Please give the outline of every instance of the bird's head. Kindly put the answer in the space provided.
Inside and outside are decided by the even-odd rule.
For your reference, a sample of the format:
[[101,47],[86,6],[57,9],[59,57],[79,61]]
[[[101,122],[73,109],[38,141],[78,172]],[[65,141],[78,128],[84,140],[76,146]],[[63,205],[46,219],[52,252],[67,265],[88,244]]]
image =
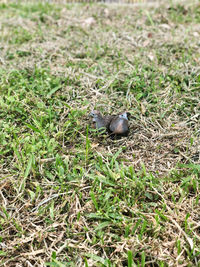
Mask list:
[[125,111],[126,112],[121,113],[119,116],[119,118],[122,118],[128,120],[130,116],[130,113]]
[[91,117],[93,117],[93,121],[97,121],[95,120],[102,117],[102,116],[100,112],[95,110],[92,110],[90,114]]

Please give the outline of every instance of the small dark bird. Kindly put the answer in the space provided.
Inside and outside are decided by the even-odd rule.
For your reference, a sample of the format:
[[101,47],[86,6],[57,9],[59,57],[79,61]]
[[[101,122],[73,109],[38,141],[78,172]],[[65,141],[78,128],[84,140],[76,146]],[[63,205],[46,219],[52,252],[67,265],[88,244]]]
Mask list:
[[110,129],[111,134],[120,135],[127,135],[129,131],[128,120],[129,113],[128,112],[124,112],[114,117],[111,121],[109,127],[109,131]]
[[111,121],[115,116],[116,115],[112,115],[102,116],[102,115],[99,111],[93,110],[90,114],[91,117],[93,117],[93,122],[96,129],[101,130],[99,129],[104,129],[109,130],[109,126]]
[[99,130],[104,129],[105,129],[113,135],[127,135],[129,130],[128,123],[128,116],[131,115],[127,112],[124,112],[118,115],[112,115],[102,116],[102,114],[98,111],[93,110],[89,115],[93,117],[93,121],[95,125],[95,128]]

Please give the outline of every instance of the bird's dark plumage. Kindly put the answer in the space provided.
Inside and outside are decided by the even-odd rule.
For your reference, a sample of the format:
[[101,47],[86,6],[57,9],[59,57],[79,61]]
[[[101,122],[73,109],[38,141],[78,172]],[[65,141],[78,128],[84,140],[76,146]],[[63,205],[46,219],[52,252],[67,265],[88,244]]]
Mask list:
[[125,112],[122,113],[118,115],[112,115],[102,116],[102,114],[98,111],[93,111],[89,114],[93,117],[93,121],[95,125],[95,128],[99,130],[100,129],[105,129],[112,134],[117,135],[127,135],[129,130],[128,121],[128,117],[129,113]]
[[109,129],[112,134],[121,135],[125,135],[127,134],[129,130],[128,121],[128,114],[125,112],[120,114],[116,116],[114,116],[116,117],[112,119],[109,126]]

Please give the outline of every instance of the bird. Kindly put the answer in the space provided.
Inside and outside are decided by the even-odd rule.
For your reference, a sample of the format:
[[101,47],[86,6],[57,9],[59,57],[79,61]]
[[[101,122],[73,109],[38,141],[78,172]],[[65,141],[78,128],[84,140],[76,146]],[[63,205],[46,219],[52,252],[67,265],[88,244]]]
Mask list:
[[114,117],[111,121],[109,125],[109,130],[112,135],[122,135],[126,136],[127,135],[129,131],[128,118],[130,114],[129,112],[124,112]]
[[92,116],[93,118],[94,127],[98,130],[109,130],[109,125],[111,121],[115,116],[116,115],[112,115],[102,116],[102,115],[99,111],[93,110],[90,114],[91,118]]
[[128,120],[128,118],[130,114],[129,112],[124,112],[117,115],[112,115],[102,116],[102,115],[99,111],[93,110],[90,114],[93,118],[94,125],[96,129],[101,130],[108,130],[106,131],[110,133],[110,135],[127,135],[129,131]]

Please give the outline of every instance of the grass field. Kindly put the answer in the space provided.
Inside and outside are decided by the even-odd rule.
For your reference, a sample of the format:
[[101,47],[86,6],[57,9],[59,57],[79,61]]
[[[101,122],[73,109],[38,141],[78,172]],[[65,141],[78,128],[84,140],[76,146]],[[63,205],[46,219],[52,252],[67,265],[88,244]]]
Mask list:
[[[0,266],[53,266],[57,267],[72,266],[111,266],[200,266],[200,3],[193,1],[163,4],[139,4],[127,6],[98,4],[70,4],[4,1],[0,3],[0,203]],[[104,114],[116,113],[127,110],[131,113],[130,126],[130,133],[128,137],[114,140],[91,129],[89,114],[91,109],[98,109]]]

